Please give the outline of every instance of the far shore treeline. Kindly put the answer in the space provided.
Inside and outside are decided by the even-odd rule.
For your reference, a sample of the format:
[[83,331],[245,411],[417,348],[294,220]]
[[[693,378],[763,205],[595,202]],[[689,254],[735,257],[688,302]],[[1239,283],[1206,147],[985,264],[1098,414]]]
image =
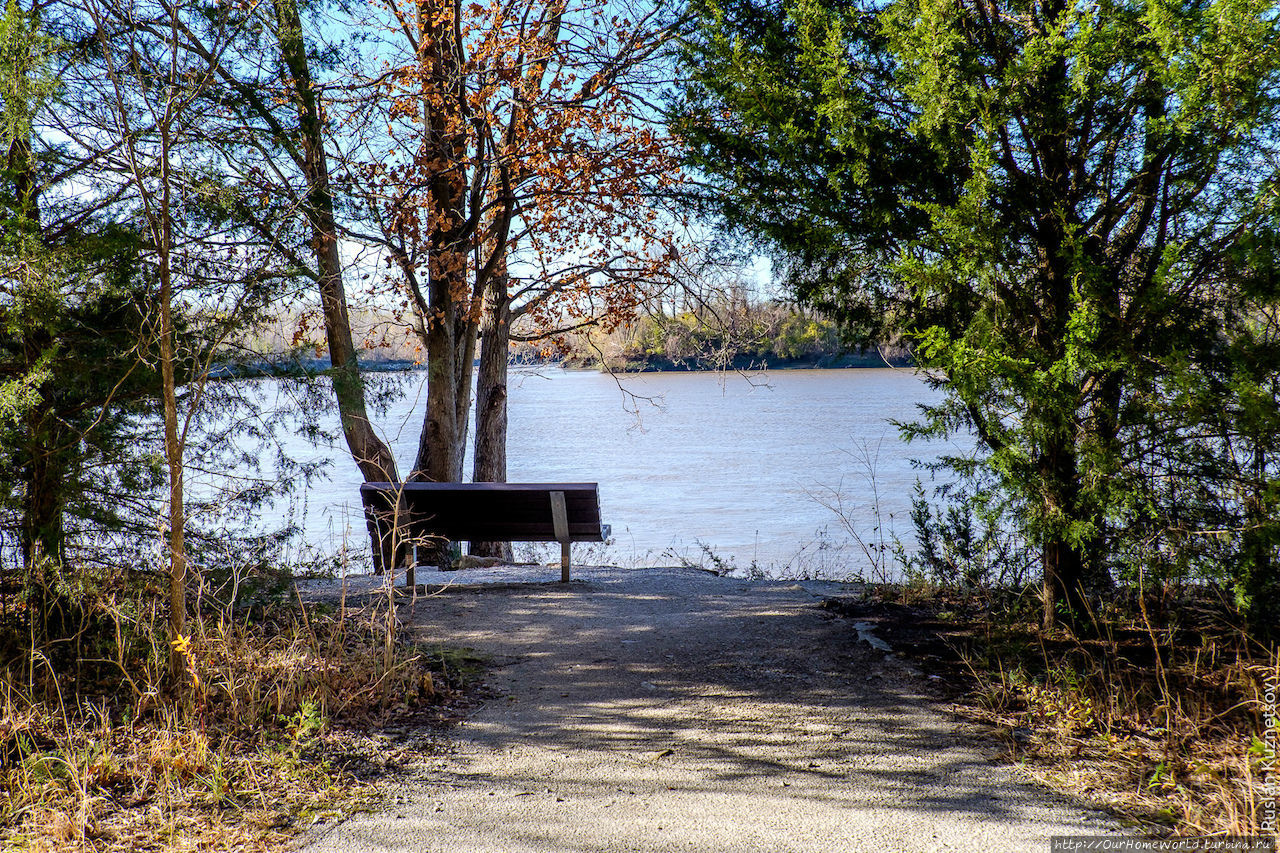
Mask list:
[[[594,369],[620,372],[750,370],[801,368],[906,367],[913,365],[910,349],[904,342],[859,344],[843,333],[838,323],[819,312],[780,301],[756,302],[713,295],[691,307],[659,309],[656,305],[606,332],[596,329],[510,344],[509,357],[512,365],[552,364],[571,369]],[[224,378],[323,372],[330,365],[322,336],[313,332],[300,342],[293,332],[301,321],[296,317],[276,318],[250,335],[249,359],[221,364],[213,375]],[[411,336],[364,335],[367,346],[360,350],[360,365],[366,371],[412,370],[423,366],[421,346]],[[390,313],[368,311],[352,319],[355,329],[394,326]]]

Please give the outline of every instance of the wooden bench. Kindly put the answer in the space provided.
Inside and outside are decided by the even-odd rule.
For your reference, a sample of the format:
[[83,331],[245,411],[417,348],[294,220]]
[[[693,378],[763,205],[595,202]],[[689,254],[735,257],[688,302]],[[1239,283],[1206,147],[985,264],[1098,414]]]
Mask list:
[[383,572],[388,554],[404,553],[406,547],[416,548],[418,558],[406,567],[406,585],[414,585],[414,565],[431,564],[430,553],[438,554],[443,540],[477,542],[559,542],[561,546],[561,582],[570,580],[570,542],[603,542],[610,529],[601,523],[597,483],[506,483],[370,482],[362,485],[360,491],[373,547],[375,571]]

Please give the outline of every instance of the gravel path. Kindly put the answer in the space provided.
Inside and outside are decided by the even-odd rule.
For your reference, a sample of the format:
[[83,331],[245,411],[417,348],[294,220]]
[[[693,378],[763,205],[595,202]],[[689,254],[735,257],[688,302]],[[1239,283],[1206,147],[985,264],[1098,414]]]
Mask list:
[[495,659],[488,680],[497,696],[454,734],[449,753],[428,758],[421,778],[401,789],[390,812],[356,818],[305,838],[307,851],[456,851],[460,853],[616,851],[1032,851],[1046,853],[1053,835],[1114,833],[1112,822],[1036,787],[996,760],[996,746],[949,722],[927,695],[923,676],[897,658],[860,641],[848,621],[831,618],[816,606],[822,597],[849,591],[832,582],[747,582],[688,569],[577,569],[570,585],[553,584],[559,569],[512,568],[456,573],[453,583],[402,612],[423,638],[477,649]]

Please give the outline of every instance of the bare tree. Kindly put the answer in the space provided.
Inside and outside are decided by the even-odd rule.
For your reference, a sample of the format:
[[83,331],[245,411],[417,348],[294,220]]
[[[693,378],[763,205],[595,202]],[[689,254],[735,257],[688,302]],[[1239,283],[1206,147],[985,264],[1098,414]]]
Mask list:
[[[384,251],[390,265],[385,283],[426,350],[427,404],[413,477],[441,481],[462,480],[474,362],[478,353],[474,480],[506,480],[506,374],[513,323],[522,322],[526,337],[624,321],[641,302],[670,282],[670,269],[684,250],[681,221],[666,216],[654,200],[661,188],[679,179],[680,169],[669,139],[647,120],[641,89],[667,32],[654,5],[628,19],[596,1],[527,0],[484,7],[445,2],[388,3],[387,69],[367,81],[366,99],[358,105],[368,129],[348,168],[365,198],[369,226],[357,235]],[[506,549],[473,542],[473,551],[504,554]]]
[[99,175],[115,175],[124,188],[124,209],[136,211],[144,237],[143,256],[155,281],[153,331],[160,377],[164,452],[168,474],[167,549],[170,610],[170,676],[178,684],[187,663],[180,649],[185,643],[190,562],[188,554],[185,490],[187,444],[220,345],[237,330],[246,308],[270,291],[271,279],[257,257],[228,261],[246,246],[214,223],[209,202],[220,192],[216,155],[196,107],[215,79],[218,58],[236,38],[234,25],[215,32],[209,61],[183,48],[184,8],[167,0],[104,3],[88,0],[84,8],[99,50],[101,78],[84,77],[78,82],[96,95],[83,101],[92,111],[79,114],[70,138],[98,163]]

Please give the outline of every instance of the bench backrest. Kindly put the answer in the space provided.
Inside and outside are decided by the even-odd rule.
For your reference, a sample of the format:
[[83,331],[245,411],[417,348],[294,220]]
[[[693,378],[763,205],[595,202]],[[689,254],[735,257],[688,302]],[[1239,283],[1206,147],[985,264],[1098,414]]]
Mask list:
[[552,492],[563,492],[570,540],[577,542],[604,542],[597,483],[440,483],[432,482],[382,483],[364,483],[360,490],[366,512],[383,519],[394,510],[398,496],[402,496],[401,512],[407,512],[410,535],[436,535],[455,541],[508,541],[557,542],[552,506]]

